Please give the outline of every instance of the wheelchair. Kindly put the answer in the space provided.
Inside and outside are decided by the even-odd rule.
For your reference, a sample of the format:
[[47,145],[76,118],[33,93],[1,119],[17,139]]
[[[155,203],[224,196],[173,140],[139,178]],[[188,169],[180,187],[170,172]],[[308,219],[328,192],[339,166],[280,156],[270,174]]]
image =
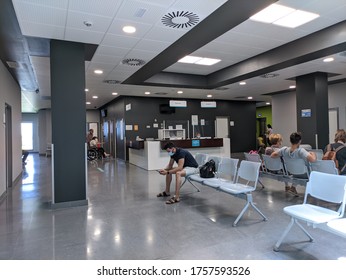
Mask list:
[[92,161],[100,159],[102,159],[103,156],[101,151],[99,149],[95,148],[89,148],[87,152],[87,157],[88,161]]

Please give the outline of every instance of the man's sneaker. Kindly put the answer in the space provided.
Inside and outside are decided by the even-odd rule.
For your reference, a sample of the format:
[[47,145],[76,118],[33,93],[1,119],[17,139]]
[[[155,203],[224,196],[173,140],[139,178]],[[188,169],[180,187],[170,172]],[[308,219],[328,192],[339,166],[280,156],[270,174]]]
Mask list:
[[295,187],[293,186],[291,187],[290,188],[288,192],[290,192],[288,193],[295,195],[293,196],[298,197],[299,196],[297,191]]

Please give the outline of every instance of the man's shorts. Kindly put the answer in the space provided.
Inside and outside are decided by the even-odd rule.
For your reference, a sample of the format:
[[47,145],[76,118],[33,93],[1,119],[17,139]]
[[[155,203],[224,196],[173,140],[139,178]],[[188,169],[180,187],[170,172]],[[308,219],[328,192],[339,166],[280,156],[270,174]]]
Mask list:
[[186,167],[182,170],[184,170],[186,174],[185,176],[189,176],[194,174],[198,174],[199,172],[199,168],[197,167],[198,168],[192,167]]

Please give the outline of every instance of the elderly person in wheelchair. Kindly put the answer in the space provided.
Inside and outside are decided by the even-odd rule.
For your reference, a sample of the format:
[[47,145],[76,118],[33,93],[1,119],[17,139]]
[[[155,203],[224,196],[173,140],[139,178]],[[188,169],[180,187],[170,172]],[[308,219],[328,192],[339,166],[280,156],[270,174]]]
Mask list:
[[95,135],[90,142],[90,148],[88,151],[88,160],[93,160],[105,158],[110,156],[110,155],[106,153],[99,142],[97,137]]

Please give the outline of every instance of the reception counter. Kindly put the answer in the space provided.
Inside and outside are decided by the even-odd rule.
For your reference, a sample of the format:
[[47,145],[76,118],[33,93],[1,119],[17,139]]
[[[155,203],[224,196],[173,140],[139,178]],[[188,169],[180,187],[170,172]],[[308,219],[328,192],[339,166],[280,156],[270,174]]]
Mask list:
[[209,155],[221,156],[226,157],[230,157],[231,153],[230,148],[230,138],[215,138],[213,139],[199,139],[177,140],[148,141],[139,141],[140,143],[133,143],[129,148],[129,161],[130,163],[147,170],[155,170],[160,169],[165,167],[169,161],[169,156],[167,152],[162,149],[167,142],[173,142],[177,147],[186,149],[193,155],[200,153],[205,153]]

